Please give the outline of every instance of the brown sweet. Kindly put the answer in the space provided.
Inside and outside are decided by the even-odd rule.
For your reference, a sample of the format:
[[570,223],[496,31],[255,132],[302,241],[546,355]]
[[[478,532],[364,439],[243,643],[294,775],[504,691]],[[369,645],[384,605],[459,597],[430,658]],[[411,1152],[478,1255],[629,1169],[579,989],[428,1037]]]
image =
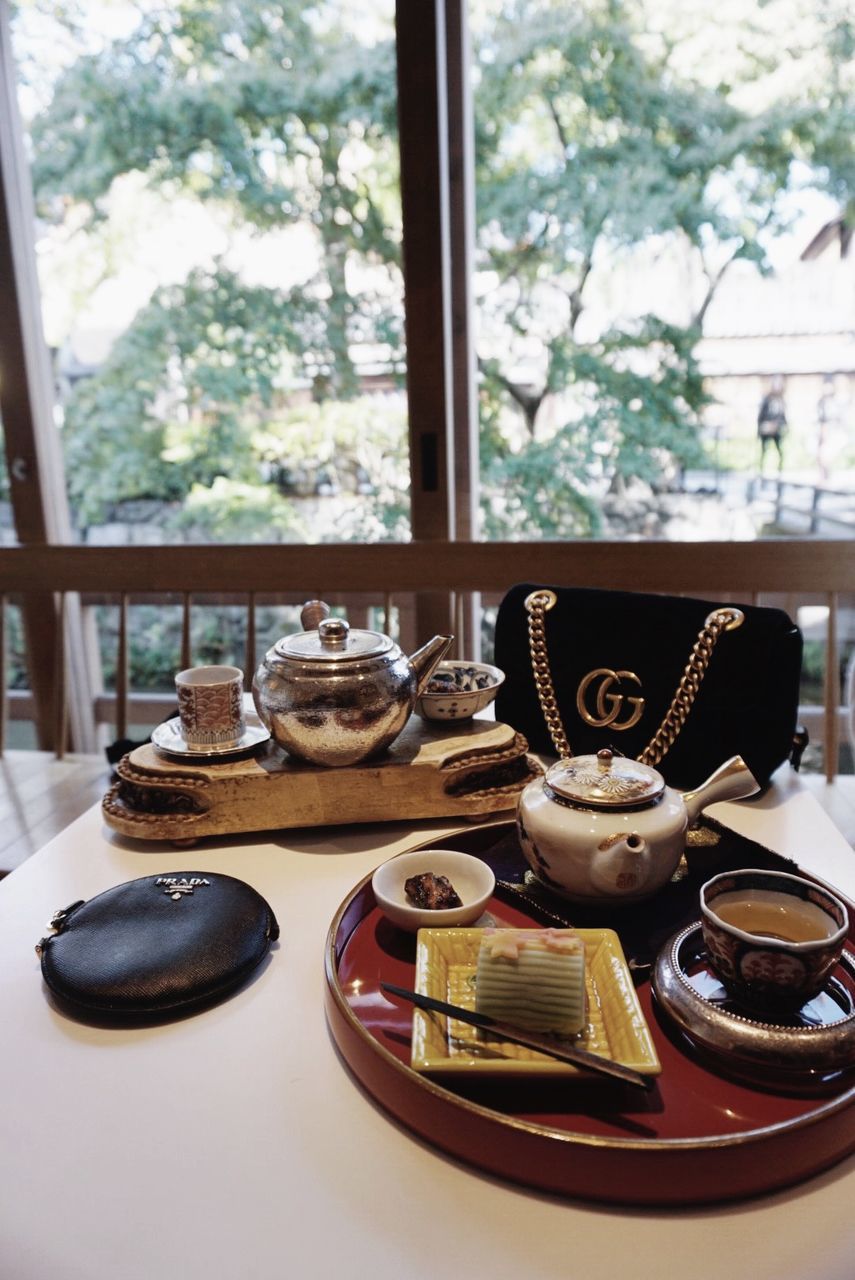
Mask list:
[[405,881],[404,888],[407,899],[417,908],[431,910],[447,909],[463,906],[462,901],[447,877],[429,872],[410,877]]

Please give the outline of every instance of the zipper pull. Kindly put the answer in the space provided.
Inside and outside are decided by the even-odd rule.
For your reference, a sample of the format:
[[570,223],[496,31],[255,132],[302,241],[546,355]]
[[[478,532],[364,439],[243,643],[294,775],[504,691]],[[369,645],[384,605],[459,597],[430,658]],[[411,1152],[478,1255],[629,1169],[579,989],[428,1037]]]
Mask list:
[[64,908],[56,910],[48,923],[47,928],[53,931],[50,935],[45,936],[36,944],[35,951],[38,956],[42,955],[48,943],[62,931],[68,919],[79,907],[83,905],[85,900],[78,900]]

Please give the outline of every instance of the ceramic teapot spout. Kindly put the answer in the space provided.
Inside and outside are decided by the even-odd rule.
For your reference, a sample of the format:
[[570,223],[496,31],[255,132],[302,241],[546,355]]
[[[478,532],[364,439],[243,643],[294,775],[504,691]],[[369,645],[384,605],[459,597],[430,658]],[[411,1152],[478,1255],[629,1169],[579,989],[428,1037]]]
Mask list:
[[682,798],[685,803],[690,824],[696,820],[704,809],[711,804],[723,801],[740,799],[754,794],[760,790],[760,786],[740,755],[731,758],[723,764],[696,790],[683,793]]
[[650,844],[636,832],[606,837],[601,841],[592,859],[590,873],[592,886],[599,892],[611,896],[627,895],[631,897],[644,890],[650,872],[652,853]]
[[454,635],[436,635],[409,657],[409,661],[416,674],[417,685],[416,696],[420,696],[424,691],[430,678],[439,662],[444,658],[454,641]]

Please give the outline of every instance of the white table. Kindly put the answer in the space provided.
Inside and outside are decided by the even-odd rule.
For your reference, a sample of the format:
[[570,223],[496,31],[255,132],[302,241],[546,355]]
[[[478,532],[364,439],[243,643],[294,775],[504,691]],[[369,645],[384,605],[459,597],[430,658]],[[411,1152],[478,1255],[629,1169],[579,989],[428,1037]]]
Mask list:
[[[852,1280],[855,1270],[855,1157],[794,1189],[727,1207],[661,1211],[588,1205],[548,1197],[492,1179],[448,1159],[398,1126],[366,1096],[337,1055],[324,1022],[323,950],[328,925],[343,898],[379,861],[448,825],[336,829],[232,840],[190,851],[122,842],[104,828],[96,806],[0,883],[0,1272],[4,1280],[297,1280],[325,1276],[515,1280],[575,1276],[590,1280],[646,1280],[683,1272],[697,1280]],[[239,875],[267,896],[281,924],[281,943],[260,975],[234,999],[185,1021],[146,1030],[100,1030],[68,1021],[53,1010],[43,994],[35,945],[54,909],[136,876],[177,870],[207,870]],[[855,898],[855,855],[811,797],[787,774],[759,801],[716,806],[710,814],[800,862]]]

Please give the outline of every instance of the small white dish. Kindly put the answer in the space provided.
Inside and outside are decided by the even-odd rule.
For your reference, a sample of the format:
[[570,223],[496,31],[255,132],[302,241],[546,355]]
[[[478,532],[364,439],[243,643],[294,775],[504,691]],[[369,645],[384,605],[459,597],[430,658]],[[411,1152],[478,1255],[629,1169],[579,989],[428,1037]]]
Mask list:
[[188,743],[182,735],[180,718],[176,717],[157,726],[153,731],[151,737],[152,743],[159,749],[170,755],[197,760],[212,760],[235,756],[252,750],[269,740],[270,734],[256,714],[247,713],[245,731],[238,743],[223,747],[216,747],[211,744],[199,745]]
[[[499,668],[486,663],[457,660],[447,660],[439,663],[429,681],[427,689],[417,700],[416,711],[424,718],[430,720],[462,720],[469,719],[489,705],[494,699],[505,678],[504,672]],[[453,678],[456,687],[442,690],[430,688],[433,683],[439,684],[443,677]],[[468,688],[474,678],[489,681],[482,688]]]
[[[392,923],[405,930],[415,933],[419,928],[458,927],[472,924],[482,916],[495,887],[495,877],[489,866],[479,858],[461,852],[436,848],[418,850],[397,856],[378,866],[372,878],[372,887],[379,908]],[[430,872],[447,877],[462,902],[460,907],[433,909],[417,908],[407,898],[404,885],[410,877]]]

